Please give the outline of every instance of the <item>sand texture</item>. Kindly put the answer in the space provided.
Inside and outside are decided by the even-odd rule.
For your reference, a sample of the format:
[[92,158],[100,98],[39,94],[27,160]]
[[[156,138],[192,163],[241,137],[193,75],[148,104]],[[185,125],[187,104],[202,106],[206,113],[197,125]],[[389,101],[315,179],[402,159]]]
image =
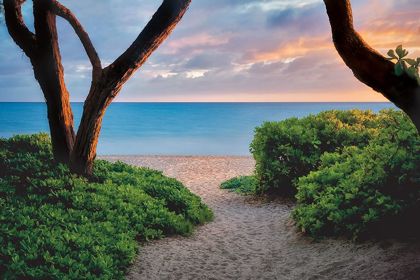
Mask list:
[[280,203],[255,204],[247,202],[245,197],[220,189],[219,185],[225,180],[240,175],[252,174],[254,162],[251,156],[103,156],[99,158],[111,161],[119,160],[135,166],[144,166],[163,171],[165,175],[176,178],[194,193],[202,197],[203,202],[210,206],[215,215],[214,221],[198,228],[192,236],[187,238],[177,236],[151,242],[141,246],[141,252],[128,272],[127,279],[315,279],[406,279],[411,280],[420,279],[420,244],[413,242],[402,242],[391,240],[374,243],[356,244],[344,239],[326,239],[317,243],[297,232],[290,218],[291,207]]

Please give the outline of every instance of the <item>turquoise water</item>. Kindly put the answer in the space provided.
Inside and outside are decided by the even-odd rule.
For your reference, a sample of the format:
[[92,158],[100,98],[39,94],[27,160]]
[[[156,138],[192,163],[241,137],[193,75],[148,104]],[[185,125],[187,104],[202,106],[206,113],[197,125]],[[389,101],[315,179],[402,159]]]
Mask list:
[[[254,127],[259,126],[265,121],[277,121],[292,117],[301,117],[331,109],[343,110],[354,109],[379,111],[385,108],[395,108],[392,103],[384,102],[380,103],[112,103],[105,114],[96,152],[100,155],[124,154],[165,155],[249,155],[249,145],[253,138],[254,132]],[[29,134],[49,131],[45,103],[0,103],[0,137],[8,138],[15,134]],[[75,116],[75,125],[77,129],[81,116],[83,103],[72,103],[73,112]]]

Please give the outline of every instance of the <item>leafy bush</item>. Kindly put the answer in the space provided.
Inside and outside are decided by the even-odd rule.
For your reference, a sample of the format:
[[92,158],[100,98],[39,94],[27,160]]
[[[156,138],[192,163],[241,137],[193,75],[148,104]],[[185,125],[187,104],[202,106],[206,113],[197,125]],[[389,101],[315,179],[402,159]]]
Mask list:
[[148,240],[172,234],[190,235],[194,227],[212,219],[213,215],[209,208],[201,203],[200,198],[191,193],[176,180],[163,176],[161,172],[144,168],[131,167],[121,162],[114,164],[104,161],[96,161],[94,166],[95,174],[94,182],[69,173],[67,166],[54,163],[48,134],[41,133],[32,136],[18,135],[8,139],[0,139],[0,279],[51,279],[111,279],[123,277],[125,267],[133,262],[138,248],[136,240]]
[[[361,148],[367,145],[370,139],[374,138],[378,133],[377,127],[384,125],[384,120],[370,111],[360,111],[356,109],[348,111],[324,111],[317,115],[311,115],[302,119],[292,118],[277,122],[266,122],[260,127],[255,128],[255,136],[250,146],[250,150],[256,162],[255,174],[256,178],[256,193],[273,193],[292,198],[296,193],[296,186],[299,178],[307,174],[318,167],[321,155],[325,152],[339,151],[348,146],[356,146]],[[394,112],[390,109],[389,113]]]
[[298,228],[316,238],[325,235],[350,235],[355,238],[374,233],[395,233],[399,230],[409,232],[417,229],[415,221],[420,213],[420,138],[414,125],[403,112],[390,109],[373,115],[370,111],[328,111],[300,119],[294,118],[279,122],[268,122],[257,128],[254,140],[250,147],[256,161],[256,193],[274,193],[284,196],[296,195],[298,205],[292,213]]
[[397,229],[401,230],[409,225],[417,224],[414,219],[420,212],[418,208],[420,199],[420,140],[414,126],[408,118],[404,118],[401,112],[388,111],[382,112],[381,116],[388,125],[379,127],[377,136],[370,141],[366,147],[360,148],[353,146],[345,147],[343,152],[325,153],[320,157],[320,165],[318,169],[299,179],[297,199],[300,204],[292,213],[298,227],[316,237],[322,235],[350,234],[355,238],[369,232]]
[[235,191],[236,193],[246,195],[250,195],[255,194],[255,176],[242,176],[238,177],[235,177],[226,181],[222,183],[220,187],[223,189],[227,189],[231,191]]

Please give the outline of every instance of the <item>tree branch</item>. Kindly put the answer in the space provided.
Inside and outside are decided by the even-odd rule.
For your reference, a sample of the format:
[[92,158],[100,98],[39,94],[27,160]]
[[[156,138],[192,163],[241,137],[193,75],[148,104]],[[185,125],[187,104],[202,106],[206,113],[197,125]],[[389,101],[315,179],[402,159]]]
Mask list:
[[36,37],[26,26],[23,20],[21,9],[22,4],[27,0],[4,0],[3,5],[4,5],[5,19],[6,23],[9,33],[15,42],[25,53],[29,57],[33,57],[36,53],[36,46],[37,42]]
[[354,29],[352,12],[350,0],[324,0],[329,18],[335,47],[345,63],[353,72],[356,78],[376,91],[380,93],[400,108],[407,112],[411,110],[413,105],[419,103],[417,91],[419,86],[416,80],[410,77],[405,73],[401,76],[395,75],[394,64],[388,61],[380,54],[369,46],[363,39]]
[[97,141],[101,127],[102,118],[108,106],[121,90],[122,86],[139,67],[144,64],[147,59],[170,34],[185,13],[191,1],[192,0],[164,0],[162,4],[147,25],[128,49],[110,65],[104,69],[102,77],[98,83],[92,83],[89,94],[84,104],[83,113],[71,157],[71,163],[70,167],[74,172],[84,174],[92,174],[93,159],[96,157],[96,151]]
[[68,21],[81,41],[86,52],[92,65],[93,69],[92,73],[93,77],[93,81],[99,80],[101,76],[102,72],[102,67],[100,59],[88,35],[81,24],[69,9],[62,5],[57,1],[53,0],[52,5],[51,11],[57,15]]
[[163,2],[147,25],[128,49],[110,65],[104,69],[110,78],[110,83],[118,83],[117,89],[124,84],[135,71],[145,63],[148,58],[169,35],[182,18],[191,2],[191,0],[164,0]]

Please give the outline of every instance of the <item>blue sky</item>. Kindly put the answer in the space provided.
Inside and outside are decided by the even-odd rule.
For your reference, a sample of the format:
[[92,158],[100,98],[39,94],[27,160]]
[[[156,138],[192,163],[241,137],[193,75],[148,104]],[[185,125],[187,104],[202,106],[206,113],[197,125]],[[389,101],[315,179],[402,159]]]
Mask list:
[[[190,8],[171,35],[125,85],[115,102],[155,102],[227,101],[240,102],[247,101],[276,102],[323,101],[385,101],[383,97],[357,81],[338,56],[332,44],[329,24],[323,2],[316,0],[193,0]],[[113,61],[132,43],[162,1],[140,0],[106,0],[102,1],[86,0],[61,0],[62,4],[72,10],[90,36],[105,66]],[[383,54],[401,44],[410,51],[410,57],[420,56],[420,5],[417,0],[352,0],[356,28],[370,45]],[[43,95],[34,78],[32,68],[28,60],[10,38],[3,22],[0,26],[0,101],[43,101]],[[90,87],[91,65],[77,37],[67,22],[58,17],[59,40],[65,73],[65,79],[72,101],[84,101]],[[27,27],[32,28],[31,1],[27,1],[22,9]]]

